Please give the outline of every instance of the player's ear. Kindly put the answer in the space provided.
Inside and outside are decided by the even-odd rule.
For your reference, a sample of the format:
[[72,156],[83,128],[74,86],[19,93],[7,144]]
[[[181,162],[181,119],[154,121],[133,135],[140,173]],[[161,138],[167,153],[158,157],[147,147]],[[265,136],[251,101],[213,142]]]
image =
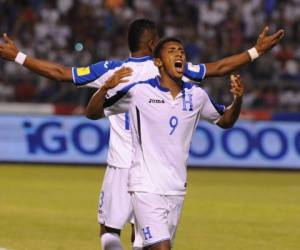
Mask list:
[[162,62],[160,58],[155,58],[154,61],[155,66],[160,67],[162,66]]
[[151,52],[153,52],[155,48],[156,44],[154,40],[155,39],[151,39],[148,43],[148,47]]

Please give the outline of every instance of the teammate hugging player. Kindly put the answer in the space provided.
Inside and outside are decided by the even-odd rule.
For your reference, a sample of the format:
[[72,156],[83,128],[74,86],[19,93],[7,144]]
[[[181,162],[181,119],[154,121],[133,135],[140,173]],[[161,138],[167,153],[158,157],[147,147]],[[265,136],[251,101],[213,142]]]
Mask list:
[[[171,249],[181,212],[186,191],[186,167],[192,136],[199,120],[206,120],[216,124],[222,128],[231,128],[239,116],[244,89],[239,76],[231,76],[231,91],[234,96],[232,104],[227,108],[212,101],[202,88],[189,82],[183,82],[182,79],[186,61],[184,49],[180,41],[174,38],[168,38],[159,42],[154,52],[154,62],[159,69],[160,77],[151,78],[145,81],[129,84],[122,84],[122,88],[112,95],[111,90],[116,87],[120,81],[131,73],[127,67],[118,71],[115,76],[111,78],[95,93],[87,107],[86,111],[88,118],[95,119],[128,111],[131,122],[131,130],[134,155],[129,174],[129,186],[138,230],[143,237],[143,249],[157,249],[162,250]],[[109,98],[104,98],[108,94]]]

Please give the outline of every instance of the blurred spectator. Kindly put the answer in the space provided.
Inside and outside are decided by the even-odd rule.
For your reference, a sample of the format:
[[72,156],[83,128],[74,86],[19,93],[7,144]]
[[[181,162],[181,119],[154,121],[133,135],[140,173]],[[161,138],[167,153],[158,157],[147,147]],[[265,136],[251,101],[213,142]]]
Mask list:
[[8,102],[14,100],[15,90],[14,85],[9,83],[9,81],[5,80],[4,79],[0,77],[0,102]]
[[36,92],[36,87],[33,82],[27,74],[19,79],[17,86],[16,84],[15,95],[15,101],[18,102],[28,102],[33,101],[35,100]]
[[277,107],[278,103],[278,101],[277,88],[273,86],[266,86],[263,91],[263,98],[264,102],[263,104],[264,108],[270,109],[274,107]]
[[[292,111],[300,109],[300,0],[247,0],[243,1],[225,0],[188,0],[184,1],[176,0],[66,0],[62,1],[54,0],[26,0],[22,1],[10,0],[0,0],[0,33],[6,32],[12,35],[20,49],[26,53],[43,59],[47,59],[71,66],[84,66],[107,58],[124,59],[128,56],[126,33],[128,25],[133,19],[144,17],[151,19],[157,23],[161,35],[168,36],[177,36],[184,41],[188,59],[194,63],[207,62],[213,61],[249,48],[253,45],[263,27],[268,24],[271,32],[282,27],[286,30],[286,36],[283,42],[270,53],[241,71],[247,88],[244,100],[244,107],[257,109],[264,108]],[[57,102],[70,103],[76,105],[84,105],[93,91],[84,89],[77,90],[70,84],[62,84],[51,81],[36,75],[13,63],[0,61],[0,70],[5,77],[0,79],[0,101],[41,102]],[[229,102],[230,95],[223,86],[228,83],[228,78],[216,79],[204,80],[205,88],[220,102]]]

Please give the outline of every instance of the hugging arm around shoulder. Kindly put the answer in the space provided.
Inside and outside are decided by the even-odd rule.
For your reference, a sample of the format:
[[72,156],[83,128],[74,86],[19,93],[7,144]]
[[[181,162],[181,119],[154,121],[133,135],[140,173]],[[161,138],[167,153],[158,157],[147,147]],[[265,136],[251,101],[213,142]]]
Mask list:
[[103,117],[118,114],[127,112],[129,107],[130,96],[128,92],[125,92],[119,91],[115,94],[108,98],[106,98],[107,94],[107,89],[103,88],[101,88],[94,94],[87,105],[85,114],[88,119],[95,120],[103,118]]

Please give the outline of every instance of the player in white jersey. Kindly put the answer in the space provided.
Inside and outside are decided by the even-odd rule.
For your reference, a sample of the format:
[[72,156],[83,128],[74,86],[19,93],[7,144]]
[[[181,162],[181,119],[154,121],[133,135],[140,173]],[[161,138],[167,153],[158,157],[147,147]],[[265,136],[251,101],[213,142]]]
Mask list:
[[[129,176],[129,189],[131,193],[136,221],[140,232],[143,236],[143,246],[147,249],[171,249],[171,243],[174,238],[175,233],[180,216],[186,190],[186,166],[193,132],[197,125],[199,120],[206,120],[224,128],[232,127],[238,118],[241,106],[243,93],[243,86],[239,78],[232,77],[232,91],[234,95],[233,103],[227,108],[212,101],[203,89],[189,82],[183,82],[182,78],[186,61],[183,46],[179,40],[172,38],[161,40],[155,50],[155,64],[159,69],[160,75],[150,79],[129,84],[119,84],[117,92],[113,96],[108,92],[115,87],[117,81],[110,79],[95,93],[87,107],[87,118],[98,119],[105,116],[114,115],[128,111],[132,125],[131,130],[134,153]],[[121,78],[127,74],[125,67],[121,73]],[[105,99],[108,93],[109,98]]]
[[[109,77],[117,70],[124,65],[129,65],[133,68],[132,77],[133,82],[139,79],[147,79],[151,74],[156,75],[158,71],[153,66],[151,55],[157,39],[157,35],[156,28],[153,22],[143,19],[138,19],[131,24],[129,28],[128,42],[131,54],[131,57],[124,61],[115,60],[111,61],[104,61],[82,68],[73,67],[73,68],[38,59],[28,56],[19,51],[12,40],[5,33],[3,36],[5,43],[0,44],[0,57],[7,60],[16,61],[34,72],[51,79],[58,81],[64,81],[73,82],[76,86],[101,87],[105,80]],[[107,161],[109,166],[103,182],[103,189],[110,190],[110,194],[106,195],[101,191],[99,202],[99,221],[101,225],[101,234],[103,249],[109,249],[109,245],[119,245],[119,249],[122,249],[119,237],[120,231],[126,221],[131,209],[130,205],[126,206],[129,197],[126,190],[124,190],[124,186],[131,156],[130,136],[128,115],[124,114],[110,117],[111,126],[108,159]],[[186,73],[191,79],[200,80],[204,77],[217,76],[224,75],[250,62],[257,56],[265,53],[278,43],[283,35],[282,29],[268,37],[266,28],[260,35],[254,49],[211,63],[195,65],[190,65],[186,69]],[[118,183],[122,175],[123,184],[118,190],[110,188],[115,180]],[[113,207],[122,207],[122,213],[116,212]],[[150,64],[149,71],[145,70]]]

